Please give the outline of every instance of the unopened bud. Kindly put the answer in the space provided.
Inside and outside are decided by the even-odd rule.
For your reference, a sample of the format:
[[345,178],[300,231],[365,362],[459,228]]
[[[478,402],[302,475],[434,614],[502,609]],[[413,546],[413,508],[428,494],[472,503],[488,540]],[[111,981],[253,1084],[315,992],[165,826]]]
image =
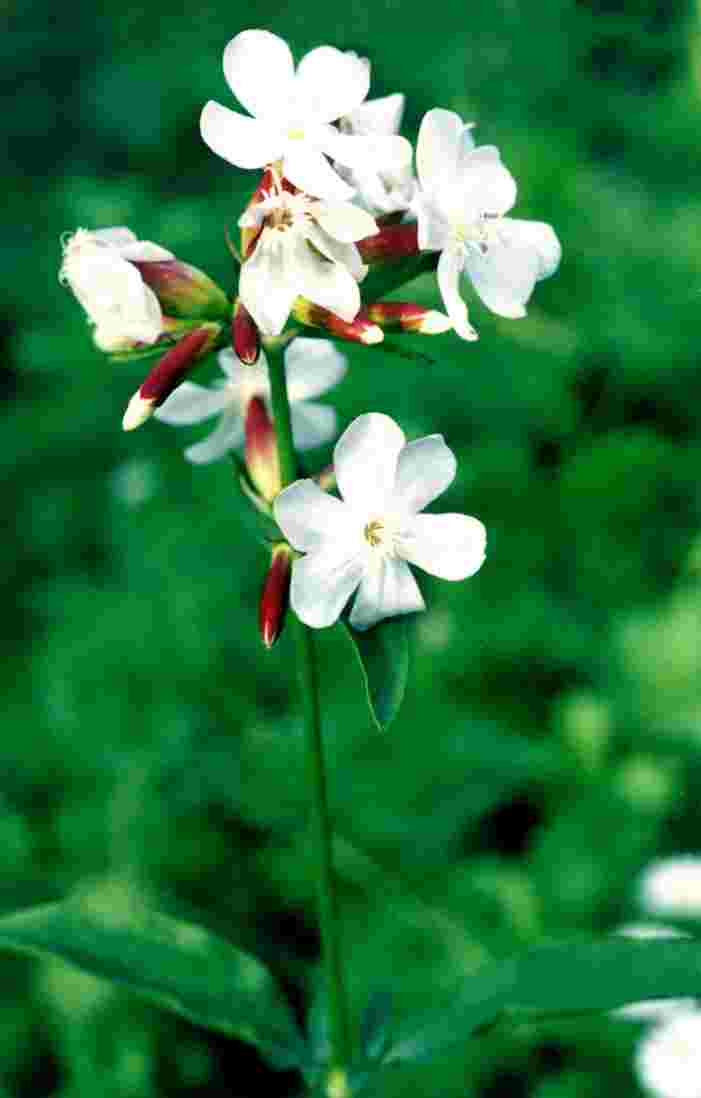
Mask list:
[[206,324],[187,333],[159,361],[149,373],[137,392],[132,396],[123,418],[122,425],[125,431],[133,430],[141,426],[178,386],[190,369],[195,361],[210,350],[221,329],[219,325]]
[[338,338],[368,345],[380,343],[384,338],[382,329],[369,320],[364,309],[360,311],[352,322],[347,322],[332,312],[312,303],[305,298],[298,297],[295,301],[292,310],[292,314],[296,320],[305,325],[312,327],[325,329]]
[[245,223],[241,230],[240,238],[241,248],[241,254],[244,260],[248,258],[254,246],[262,227],[254,218],[246,218],[244,214],[253,213],[257,205],[267,197],[274,188],[274,175],[269,167],[263,171],[258,184],[249,201],[242,219]]
[[248,403],[245,419],[245,462],[251,482],[266,502],[271,502],[280,491],[282,486],[275,431],[264,401],[259,397],[253,396]]
[[419,253],[417,222],[398,223],[381,226],[378,232],[357,242],[357,247],[365,264],[396,261]]
[[259,357],[260,347],[260,335],[255,322],[240,299],[236,299],[232,322],[232,339],[234,350],[241,362],[247,365],[254,365]]
[[313,478],[323,491],[330,492],[335,489],[337,484],[334,465],[330,464],[322,468]]
[[224,291],[203,271],[177,259],[159,261],[135,261],[133,265],[138,269],[144,282],[154,291],[165,314],[177,317],[222,319],[230,315],[231,306]]
[[438,311],[425,308],[416,304],[404,302],[380,302],[366,306],[366,311],[369,319],[384,329],[399,329],[403,331],[418,333],[427,335],[444,333],[453,328],[450,319],[444,314]]
[[259,627],[261,637],[266,648],[270,649],[278,638],[282,631],[288,606],[292,556],[292,551],[286,542],[280,542],[273,546],[271,562],[262,589],[259,607]]

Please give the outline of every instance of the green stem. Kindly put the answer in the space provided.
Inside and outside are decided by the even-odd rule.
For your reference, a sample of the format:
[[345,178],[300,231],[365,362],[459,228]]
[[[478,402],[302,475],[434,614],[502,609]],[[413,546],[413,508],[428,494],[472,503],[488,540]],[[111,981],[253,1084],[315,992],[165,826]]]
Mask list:
[[[318,669],[313,632],[295,616],[291,614],[297,653],[298,678],[303,706],[307,745],[308,776],[312,792],[312,811],[316,850],[318,903],[322,950],[325,971],[331,1030],[332,1068],[345,1073],[350,1064],[353,1050],[349,1007],[344,981],[337,896],[332,859],[332,828],[330,820],[320,712]],[[271,393],[271,399],[282,482],[284,487],[297,478],[297,462],[292,439],[290,408],[284,372],[284,339],[271,340],[265,342]]]

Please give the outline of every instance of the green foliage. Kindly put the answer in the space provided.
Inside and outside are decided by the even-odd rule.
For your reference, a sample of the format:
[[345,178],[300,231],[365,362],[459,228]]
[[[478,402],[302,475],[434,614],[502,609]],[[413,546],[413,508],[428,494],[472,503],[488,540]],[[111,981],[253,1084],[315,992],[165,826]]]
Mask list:
[[405,693],[410,667],[410,634],[412,623],[407,617],[384,620],[366,632],[359,632],[344,624],[339,626],[346,634],[360,666],[370,711],[379,731],[385,731],[397,716]]

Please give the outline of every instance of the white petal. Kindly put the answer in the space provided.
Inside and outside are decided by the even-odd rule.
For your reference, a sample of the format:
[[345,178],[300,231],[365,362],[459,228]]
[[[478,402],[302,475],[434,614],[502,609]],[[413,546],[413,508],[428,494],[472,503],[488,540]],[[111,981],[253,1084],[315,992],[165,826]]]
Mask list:
[[358,284],[349,270],[339,264],[321,257],[311,248],[306,239],[300,236],[295,243],[295,296],[300,295],[307,298],[314,303],[335,313],[348,323],[354,320],[360,308],[361,302]]
[[355,281],[361,281],[368,269],[363,263],[359,250],[354,244],[344,244],[336,240],[323,231],[319,225],[309,222],[305,229],[307,238],[321,254],[350,271]]
[[420,250],[441,251],[448,247],[453,237],[453,233],[444,212],[438,206],[434,200],[418,189],[414,194],[411,204],[411,208],[417,218],[418,238],[418,245]]
[[337,384],[345,375],[347,368],[347,358],[331,340],[297,337],[288,347],[285,354],[285,364],[289,398],[292,402],[306,400],[319,396]]
[[360,416],[351,423],[339,440],[334,451],[334,465],[339,490],[344,500],[352,506],[368,513],[376,509],[381,511],[393,493],[399,454],[405,444],[405,436],[397,424],[388,416],[377,412]]
[[340,133],[332,127],[327,127],[323,132],[322,137],[324,151],[335,160],[357,172],[382,170],[387,165],[396,169],[405,168],[411,162],[412,150],[410,143],[402,136],[357,136]]
[[537,256],[538,262],[537,281],[550,277],[558,268],[561,258],[561,245],[552,227],[548,224],[520,219],[504,218],[499,228],[500,236],[505,234],[513,246],[532,250]]
[[511,208],[516,200],[517,188],[513,177],[501,161],[498,148],[492,146],[480,146],[470,151],[460,159],[459,186],[461,194],[462,216],[467,223],[471,223],[484,213],[503,215]]
[[197,424],[222,411],[231,398],[224,388],[211,389],[185,380],[165,401],[154,413],[156,419],[173,426]]
[[279,119],[289,97],[294,75],[294,63],[290,49],[283,39],[265,30],[247,30],[236,35],[228,44],[224,53],[223,65],[225,77],[235,96],[246,110],[255,117],[269,119],[274,125]]
[[283,533],[292,546],[299,551],[308,551],[318,548],[323,541],[336,542],[344,539],[353,540],[355,527],[350,510],[343,502],[325,492],[312,479],[301,479],[282,490],[275,499],[273,506],[275,518]]
[[437,275],[439,286],[445,307],[455,331],[462,338],[469,341],[475,341],[478,337],[476,332],[469,322],[467,308],[460,295],[459,288],[459,281],[464,261],[464,254],[462,249],[448,247],[442,253],[438,262]]
[[447,580],[462,580],[472,575],[479,569],[485,558],[486,531],[482,523],[474,517],[460,514],[419,514],[414,517],[402,532],[401,554],[409,561],[431,574]]
[[217,460],[225,455],[229,451],[242,445],[244,438],[244,430],[243,421],[235,410],[225,412],[215,430],[202,441],[187,448],[184,452],[186,459],[195,464],[204,464]]
[[301,291],[289,282],[288,271],[290,258],[287,242],[278,243],[277,239],[283,235],[274,230],[264,229],[253,252],[241,267],[239,283],[239,294],[243,303],[264,335],[279,335],[285,325],[295,298]]
[[243,365],[231,346],[221,350],[217,355],[217,361],[220,368],[227,378],[236,383],[240,381],[243,374],[249,367]]
[[360,583],[363,573],[363,559],[360,552],[354,555],[344,543],[324,546],[293,562],[290,595],[290,600],[293,610],[304,623],[313,628],[323,628],[331,625],[337,620],[348,600]]
[[139,241],[129,242],[125,242],[119,246],[119,250],[122,257],[132,262],[162,262],[174,260],[175,256],[169,251],[150,241]]
[[375,219],[367,212],[348,202],[329,202],[321,201],[312,205],[310,212],[324,232],[336,240],[345,243],[351,243],[376,234],[378,229]]
[[356,596],[350,616],[350,625],[359,630],[366,630],[386,618],[425,610],[425,603],[414,577],[405,561],[394,558],[384,557],[377,568],[366,570]]
[[344,121],[349,128],[351,133],[361,135],[393,135],[399,133],[405,102],[405,96],[399,92],[389,95],[365,101],[348,115]]
[[455,477],[457,466],[456,458],[445,442],[442,435],[434,434],[408,443],[401,452],[398,459],[394,495],[396,505],[403,511],[414,514],[420,511],[445,491]]
[[303,401],[296,404],[291,410],[291,421],[294,445],[297,449],[302,450],[312,449],[328,442],[335,437],[337,428],[337,417],[334,407],[310,401]]
[[92,231],[90,235],[98,241],[119,248],[121,248],[137,242],[137,237],[131,230],[124,226],[117,226],[115,227],[109,227]]
[[418,175],[422,188],[427,191],[439,190],[444,183],[457,177],[459,159],[462,148],[462,134],[466,127],[459,115],[454,112],[435,107],[425,114],[419,130],[416,158]]
[[507,230],[488,243],[485,253],[474,248],[466,249],[464,267],[482,301],[496,314],[511,318],[519,318],[526,315],[525,306],[532,292],[539,273],[541,262],[538,252],[522,244],[519,239],[512,239]]
[[278,132],[266,123],[246,116],[228,109],[213,101],[209,101],[203,109],[200,120],[200,129],[203,140],[215,153],[235,166],[246,169],[259,168],[275,160],[281,155],[284,144],[284,140]]
[[351,53],[345,53],[329,46],[321,46],[304,55],[298,67],[295,79],[296,91],[300,104],[304,104],[305,116],[309,121],[332,122],[355,109],[367,96],[370,81],[369,68],[362,59]]
[[320,198],[343,201],[352,197],[354,190],[340,178],[330,165],[322,153],[304,142],[287,142],[283,165],[283,174],[292,183],[307,194]]

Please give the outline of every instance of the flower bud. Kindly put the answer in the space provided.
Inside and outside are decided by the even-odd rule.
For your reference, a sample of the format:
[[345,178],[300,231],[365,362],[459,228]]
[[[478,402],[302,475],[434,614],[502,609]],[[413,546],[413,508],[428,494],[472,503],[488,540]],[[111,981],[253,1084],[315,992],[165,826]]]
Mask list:
[[314,304],[304,298],[299,297],[295,300],[292,310],[292,314],[300,323],[312,327],[325,329],[338,338],[368,345],[380,343],[384,338],[382,329],[368,319],[365,310],[361,309],[353,321],[347,322],[328,310]]
[[253,214],[257,205],[264,200],[274,187],[274,175],[269,167],[263,171],[258,184],[247,205],[242,219],[246,223],[241,229],[240,239],[242,259],[246,260],[252,252],[262,227],[254,217],[246,218],[245,214]]
[[403,222],[396,224],[387,224],[380,227],[378,232],[357,242],[357,246],[364,263],[369,264],[383,262],[389,262],[415,255],[419,252],[418,241],[418,230],[416,222]]
[[367,306],[365,310],[369,319],[383,329],[399,329],[403,331],[430,335],[444,333],[451,329],[452,325],[450,319],[443,313],[412,303],[391,301],[393,302],[378,302]]
[[254,321],[240,299],[236,299],[232,322],[232,339],[234,350],[241,362],[247,365],[254,365],[259,357],[260,347],[260,334]]
[[145,284],[153,290],[165,314],[177,317],[222,319],[230,315],[231,307],[224,291],[201,270],[175,258],[162,261],[135,261],[134,265],[138,270]]
[[288,606],[292,557],[292,552],[287,542],[279,542],[272,547],[271,563],[262,588],[259,609],[259,627],[261,637],[266,648],[270,649],[276,641],[282,631]]
[[132,396],[123,418],[122,424],[125,431],[133,430],[140,426],[151,416],[153,412],[177,387],[191,368],[194,362],[210,350],[221,330],[220,324],[205,324],[184,335],[159,361],[149,373],[137,392]]
[[271,502],[280,491],[282,486],[275,431],[264,401],[261,397],[253,396],[248,403],[245,419],[245,460],[248,473],[253,486],[267,502]]

